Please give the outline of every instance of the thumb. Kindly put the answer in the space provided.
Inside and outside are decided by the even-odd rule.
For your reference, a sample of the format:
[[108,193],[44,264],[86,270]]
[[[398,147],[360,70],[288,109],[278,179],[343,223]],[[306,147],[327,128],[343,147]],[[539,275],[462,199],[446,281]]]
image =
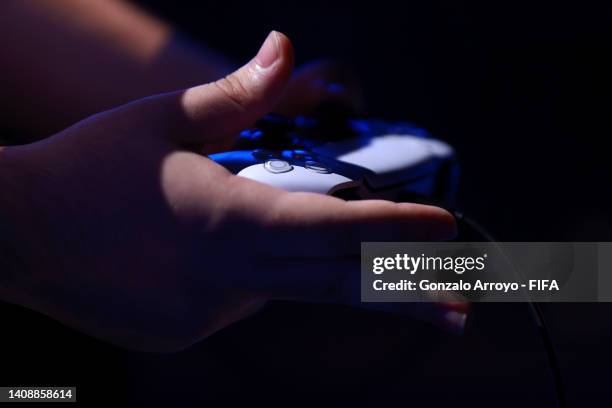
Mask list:
[[293,65],[293,50],[290,40],[280,32],[271,31],[256,56],[242,67],[225,77],[214,82],[180,91],[141,100],[140,108],[144,107],[145,115],[151,125],[151,118],[155,126],[162,129],[174,142],[187,146],[218,145],[226,143],[229,139],[264,115],[272,110],[278,102],[291,76]]

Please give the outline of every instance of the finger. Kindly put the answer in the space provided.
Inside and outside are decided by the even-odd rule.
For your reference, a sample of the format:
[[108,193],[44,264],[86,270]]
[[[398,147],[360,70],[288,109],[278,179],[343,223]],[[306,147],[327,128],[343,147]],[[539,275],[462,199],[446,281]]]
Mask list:
[[130,116],[130,124],[146,125],[169,137],[174,142],[195,147],[209,144],[222,145],[239,132],[273,109],[281,96],[290,78],[293,67],[293,50],[289,38],[273,30],[268,36],[255,57],[241,68],[218,81],[176,92],[150,97],[128,105],[125,110]]
[[289,116],[302,115],[313,115],[323,106],[331,104],[342,105],[344,110],[354,114],[363,110],[364,100],[362,87],[356,76],[342,64],[327,60],[323,60],[310,63],[300,68],[294,75],[286,89],[275,111]]
[[[418,302],[361,302],[360,258],[331,259],[284,259],[266,259],[259,261],[257,266],[258,274],[257,282],[267,285],[263,288],[254,288],[265,296],[272,299],[330,303],[340,304],[408,316],[429,322],[445,330],[455,333],[462,333],[468,312],[469,304],[465,303],[448,304],[436,301],[437,298],[425,299]],[[461,309],[455,306],[461,304]]]
[[267,242],[274,241],[274,246],[262,245],[258,250],[267,256],[304,257],[334,257],[360,254],[360,242],[377,241],[421,241],[446,240],[456,236],[456,226],[454,217],[444,209],[432,206],[408,203],[396,203],[380,200],[344,201],[333,197],[311,193],[285,193],[276,198],[264,215],[261,222],[268,238]]
[[203,132],[207,133],[209,140],[213,138],[222,139],[228,135],[232,135],[249,126],[259,118],[273,109],[281,95],[290,77],[293,66],[293,51],[289,38],[273,30],[265,41],[255,58],[235,72],[213,83],[189,89],[183,94],[182,105],[189,123],[194,123],[201,133],[196,131],[192,136],[200,137]]

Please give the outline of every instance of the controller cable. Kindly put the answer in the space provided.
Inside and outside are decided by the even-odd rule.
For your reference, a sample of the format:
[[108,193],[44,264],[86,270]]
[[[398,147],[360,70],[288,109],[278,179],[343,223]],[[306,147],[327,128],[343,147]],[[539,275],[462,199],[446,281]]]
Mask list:
[[[566,392],[563,384],[559,362],[553,343],[540,306],[527,297],[527,304],[533,321],[542,340],[546,354],[549,367],[553,380],[558,408],[567,408]],[[449,210],[454,216],[460,229],[480,240],[493,243],[516,277],[520,279],[520,275],[495,238],[479,223],[458,211]],[[258,122],[258,128],[262,129],[274,134],[289,133],[294,130],[296,126],[301,126],[309,130],[317,124],[313,121],[309,122],[302,118],[296,122],[279,115],[268,115]],[[349,115],[337,115],[338,111],[331,109],[332,114],[322,115],[326,118],[346,117]],[[346,123],[337,119],[332,121],[325,121],[333,124]],[[333,127],[337,132],[325,132],[327,137],[330,133],[346,134]],[[330,109],[329,105],[320,110],[319,115]],[[278,144],[278,137],[273,141]],[[344,125],[340,130],[347,129]],[[309,134],[317,133],[310,130]]]
[[[544,318],[542,310],[539,304],[528,299],[527,304],[532,318],[538,330],[545,350],[549,367],[553,380],[557,404],[559,408],[567,408],[566,390],[563,384],[559,362],[549,330]],[[520,275],[501,247],[496,239],[481,225],[473,219],[466,216],[462,213],[458,211],[451,211],[457,221],[460,230],[462,229],[478,237],[484,241],[494,243],[497,249],[516,276],[520,278]]]

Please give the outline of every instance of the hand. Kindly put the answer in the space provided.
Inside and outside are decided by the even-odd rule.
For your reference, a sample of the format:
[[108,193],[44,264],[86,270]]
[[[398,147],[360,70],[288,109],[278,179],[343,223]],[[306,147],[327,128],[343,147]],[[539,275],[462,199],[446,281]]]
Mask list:
[[286,88],[274,111],[288,116],[305,115],[315,115],[324,103],[331,103],[341,106],[344,111],[354,114],[360,113],[364,107],[363,91],[360,83],[356,76],[345,66],[339,63],[327,60],[312,62],[301,67],[296,71]]
[[[182,91],[149,97],[91,117],[41,142],[0,150],[0,213],[12,236],[19,267],[12,276],[0,276],[0,298],[30,307],[97,337],[132,349],[166,351],[181,349],[252,312],[269,299],[289,299],[359,304],[359,255],[361,241],[442,240],[455,235],[454,219],[448,212],[435,207],[379,201],[346,202],[333,197],[307,193],[289,193],[234,175],[196,152],[210,151],[277,105],[290,78],[292,67],[292,48],[286,36],[272,32],[255,58],[225,79]],[[451,327],[459,325],[458,314],[439,304],[397,305],[393,308]]]

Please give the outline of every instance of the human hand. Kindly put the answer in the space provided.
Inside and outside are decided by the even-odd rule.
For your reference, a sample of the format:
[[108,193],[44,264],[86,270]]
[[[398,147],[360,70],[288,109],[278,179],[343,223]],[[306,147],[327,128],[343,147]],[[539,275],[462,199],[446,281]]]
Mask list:
[[328,60],[321,60],[309,63],[300,67],[296,70],[274,110],[278,113],[288,116],[305,115],[315,115],[326,104],[333,104],[347,113],[356,114],[360,113],[364,107],[363,91],[360,82],[354,73],[341,63]]
[[[39,311],[87,333],[125,347],[142,350],[167,351],[181,349],[258,309],[268,299],[289,299],[359,305],[359,255],[361,241],[443,240],[455,235],[453,216],[441,209],[423,205],[377,201],[346,202],[333,197],[308,193],[291,193],[236,176],[200,154],[226,143],[232,136],[275,107],[285,91],[292,69],[292,46],[286,37],[273,31],[254,60],[222,80],[186,90],[148,97],[91,117],[51,137],[29,145],[6,148],[0,152],[0,210],[16,252],[13,273],[0,275],[0,297]],[[390,304],[394,309],[453,329],[462,324],[461,315],[440,304]]]

